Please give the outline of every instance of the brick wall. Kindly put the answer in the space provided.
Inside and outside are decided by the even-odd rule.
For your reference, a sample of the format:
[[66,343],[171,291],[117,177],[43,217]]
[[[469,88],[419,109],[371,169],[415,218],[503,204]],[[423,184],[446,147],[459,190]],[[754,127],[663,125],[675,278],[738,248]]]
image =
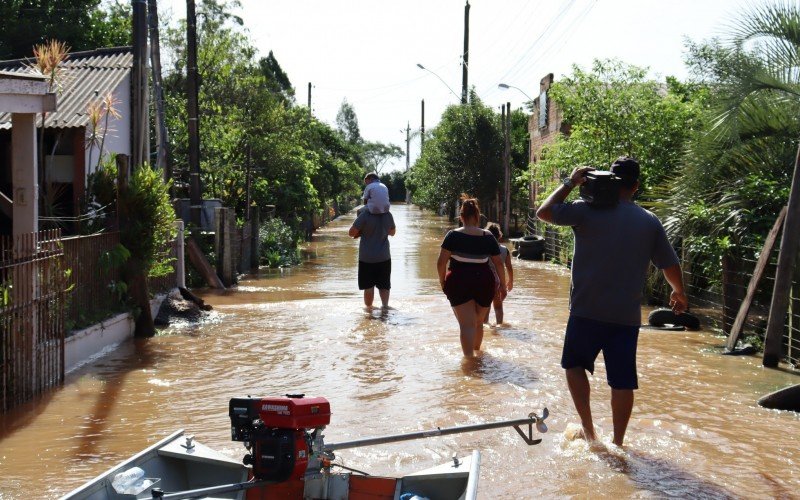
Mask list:
[[[558,132],[569,135],[569,125],[563,122],[563,116],[559,107],[550,99],[549,90],[554,80],[554,76],[551,72],[541,79],[539,96],[534,99],[534,108],[529,120],[528,128],[531,142],[529,160],[534,170],[542,150],[545,145],[555,140]],[[540,111],[541,103],[544,92],[547,117],[544,127],[540,127]],[[533,185],[529,188],[531,195],[530,204],[531,208],[535,208],[538,194],[537,186]]]

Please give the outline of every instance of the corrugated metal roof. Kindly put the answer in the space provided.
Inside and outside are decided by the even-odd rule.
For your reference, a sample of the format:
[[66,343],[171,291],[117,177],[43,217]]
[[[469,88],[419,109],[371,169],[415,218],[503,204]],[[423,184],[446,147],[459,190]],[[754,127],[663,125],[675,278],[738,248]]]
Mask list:
[[[49,128],[69,128],[89,125],[87,107],[89,103],[101,101],[108,92],[113,91],[124,79],[129,78],[132,66],[132,49],[128,46],[73,53],[62,63],[64,70],[57,98],[57,110],[47,114],[45,126]],[[0,70],[15,73],[34,73],[30,68],[31,60],[14,60],[12,61],[0,61]],[[0,113],[0,129],[9,129],[11,125],[11,113]]]

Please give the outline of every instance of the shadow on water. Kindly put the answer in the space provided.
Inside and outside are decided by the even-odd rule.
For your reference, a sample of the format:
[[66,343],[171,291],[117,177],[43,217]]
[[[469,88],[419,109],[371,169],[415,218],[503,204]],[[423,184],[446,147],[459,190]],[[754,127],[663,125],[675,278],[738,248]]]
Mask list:
[[487,330],[492,333],[492,334],[524,342],[535,342],[540,337],[539,333],[531,329],[523,329],[515,328],[512,324],[504,323]]
[[[86,414],[85,418],[87,425],[82,430],[73,456],[91,458],[96,456],[103,432],[110,424],[110,417],[116,405],[122,402],[121,393],[125,385],[125,380],[131,372],[150,368],[167,359],[169,355],[163,351],[159,351],[150,339],[136,339],[123,346],[115,353],[113,362],[107,363],[100,362],[96,366],[101,369],[97,375],[104,383],[102,388],[90,410]],[[126,369],[119,369],[122,365]],[[108,366],[108,370],[101,370]]]
[[475,358],[463,358],[461,364],[461,369],[464,374],[468,376],[482,379],[490,383],[508,383],[527,388],[535,386],[539,379],[539,377],[534,371],[527,367],[521,366],[508,360],[497,357],[485,351],[477,352]]
[[[118,397],[128,373],[150,367],[166,356],[164,352],[158,352],[145,338],[125,344],[115,352],[112,359],[116,361],[99,361],[94,365],[97,377],[104,382],[103,390],[97,397],[92,410],[85,417],[89,423],[85,429],[77,455],[92,455],[97,443],[96,438],[107,426],[108,416],[119,401]],[[58,389],[53,389],[5,413],[0,415],[0,441],[34,423],[40,415],[44,414],[57,394]],[[70,375],[64,386],[68,386],[78,380]]]
[[34,422],[38,416],[45,412],[57,389],[52,389],[4,413],[0,413],[0,441],[9,437],[17,431],[23,429]]
[[667,459],[650,456],[638,451],[616,449],[610,449],[601,443],[593,443],[590,448],[594,453],[614,471],[626,475],[638,489],[651,492],[660,497],[688,498],[699,499],[732,499],[740,496],[720,485],[702,478],[678,466]]

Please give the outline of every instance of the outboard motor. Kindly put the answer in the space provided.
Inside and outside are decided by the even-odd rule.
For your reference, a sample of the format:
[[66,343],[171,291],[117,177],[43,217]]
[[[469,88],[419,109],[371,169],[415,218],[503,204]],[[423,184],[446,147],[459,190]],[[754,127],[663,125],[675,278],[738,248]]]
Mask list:
[[301,479],[306,471],[312,449],[312,439],[311,430],[322,428],[329,424],[331,415],[329,402],[323,397],[307,398],[302,394],[287,394],[286,397],[262,398],[231,398],[229,405],[229,416],[231,420],[231,440],[243,442],[249,453],[244,456],[243,463],[252,466],[253,474],[256,479],[280,482],[292,479]]

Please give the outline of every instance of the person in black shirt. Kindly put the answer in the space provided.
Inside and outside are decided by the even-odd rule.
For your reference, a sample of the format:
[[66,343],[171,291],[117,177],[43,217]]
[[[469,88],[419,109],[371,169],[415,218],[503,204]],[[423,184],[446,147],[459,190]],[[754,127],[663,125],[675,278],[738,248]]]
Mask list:
[[437,264],[440,285],[449,300],[459,324],[461,346],[465,357],[472,358],[475,350],[480,350],[483,337],[483,320],[491,304],[498,286],[495,276],[488,264],[490,258],[496,266],[500,292],[504,298],[506,294],[506,279],[498,242],[491,233],[480,227],[480,213],[477,200],[462,194],[462,204],[460,212],[462,227],[449,231],[442,242]]

